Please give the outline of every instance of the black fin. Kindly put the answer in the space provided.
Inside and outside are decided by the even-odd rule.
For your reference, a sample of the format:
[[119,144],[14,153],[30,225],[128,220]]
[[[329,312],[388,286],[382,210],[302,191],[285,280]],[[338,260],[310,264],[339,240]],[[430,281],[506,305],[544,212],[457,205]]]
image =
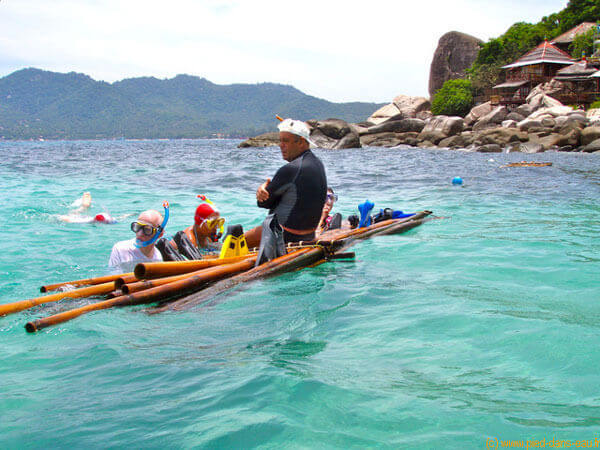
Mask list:
[[355,214],[348,216],[348,219],[347,219],[350,224],[351,228],[353,229],[357,227],[360,221],[359,217],[356,215]]
[[184,231],[179,231],[174,235],[173,239],[177,245],[179,252],[187,258],[193,260],[202,259],[202,255],[195,245],[193,244],[187,236]]
[[156,242],[155,246],[159,251],[163,257],[163,261],[184,261],[187,259],[183,256],[169,243],[170,241],[165,238],[161,238]]
[[342,215],[339,213],[337,213],[333,215],[328,227],[329,230],[337,229],[341,228],[342,222]]

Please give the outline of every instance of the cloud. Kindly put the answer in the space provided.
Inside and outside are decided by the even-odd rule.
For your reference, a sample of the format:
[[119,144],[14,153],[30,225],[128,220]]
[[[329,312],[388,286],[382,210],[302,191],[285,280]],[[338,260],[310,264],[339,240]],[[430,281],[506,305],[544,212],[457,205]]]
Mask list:
[[28,65],[48,70],[84,72],[96,79],[112,81],[135,76],[171,77],[181,72],[201,76],[217,83],[252,83],[268,81],[290,84],[309,94],[335,101],[388,101],[397,94],[426,95],[431,58],[441,35],[452,30],[462,31],[485,40],[500,34],[516,21],[536,22],[543,16],[559,11],[566,6],[566,1],[481,1],[470,0],[411,2],[381,0],[372,4],[317,0],[289,3],[271,0],[238,1],[212,0],[176,0],[170,1],[142,0],[58,0],[51,2],[35,0],[4,0],[0,5],[0,52],[3,56],[2,76]]

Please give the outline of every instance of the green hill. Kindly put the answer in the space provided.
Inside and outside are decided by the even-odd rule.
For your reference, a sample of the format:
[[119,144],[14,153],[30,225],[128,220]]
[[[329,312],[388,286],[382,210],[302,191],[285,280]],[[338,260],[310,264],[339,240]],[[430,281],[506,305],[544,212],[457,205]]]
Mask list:
[[363,121],[382,105],[373,103],[333,103],[305,94],[291,86],[271,83],[219,85],[195,76],[179,75],[171,79],[161,80],[151,77],[133,78],[111,83],[96,81],[86,75],[72,72],[65,74],[30,68],[20,70],[0,79],[0,139],[34,139],[42,137],[47,139],[146,138],[183,138],[210,137],[218,134],[234,137],[245,137],[276,130],[275,114],[304,120],[334,117],[353,122]]

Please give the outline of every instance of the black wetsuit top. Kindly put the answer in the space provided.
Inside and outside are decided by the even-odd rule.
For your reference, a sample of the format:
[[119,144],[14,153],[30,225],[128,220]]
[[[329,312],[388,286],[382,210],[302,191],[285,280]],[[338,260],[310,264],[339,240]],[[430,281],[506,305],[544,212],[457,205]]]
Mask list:
[[[276,213],[279,223],[285,227],[297,230],[306,230],[316,228],[320,219],[327,192],[327,181],[324,167],[321,161],[308,149],[296,158],[278,170],[266,189],[269,193],[269,198],[263,202],[257,202],[259,207],[268,208],[270,213]],[[287,237],[286,241],[294,240]]]

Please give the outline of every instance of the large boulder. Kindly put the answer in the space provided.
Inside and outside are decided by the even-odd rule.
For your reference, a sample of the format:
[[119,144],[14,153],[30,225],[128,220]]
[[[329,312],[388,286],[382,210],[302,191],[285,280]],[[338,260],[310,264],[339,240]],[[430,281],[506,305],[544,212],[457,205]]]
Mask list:
[[375,124],[379,124],[388,120],[393,117],[402,118],[402,113],[395,104],[391,103],[380,108],[371,115],[366,121]]
[[588,119],[584,116],[580,115],[569,115],[567,116],[562,116],[556,117],[555,121],[556,123],[555,127],[555,131],[559,131],[564,134],[563,130],[566,128],[571,129],[576,128],[581,129],[585,127],[588,123]]
[[524,116],[518,113],[513,111],[514,112],[509,112],[505,118],[505,120],[511,120],[517,122],[517,123],[520,122],[526,118],[526,116]]
[[431,111],[429,110],[425,110],[427,111],[422,111],[417,113],[416,116],[416,118],[423,120],[425,120],[430,119],[433,115]]
[[600,124],[600,109],[596,108],[592,109],[590,109],[586,111],[586,116],[590,124],[594,124],[596,125]]
[[515,120],[507,119],[502,122],[501,125],[502,128],[517,128],[517,123]]
[[315,145],[319,148],[328,149],[333,149],[339,140],[331,138],[326,135],[320,130],[314,130],[311,134],[310,138]]
[[499,126],[506,118],[508,114],[508,109],[504,106],[497,106],[488,113],[482,117],[477,121],[473,127],[473,131],[478,131],[489,127],[490,124],[494,124],[495,126]]
[[578,118],[583,121],[587,121],[586,112],[586,111],[580,109],[576,109],[576,110],[569,111],[567,114],[568,117],[574,118]]
[[424,129],[418,136],[417,138],[420,142],[419,147],[431,147],[431,144],[437,145],[439,142],[448,137],[449,136],[438,130],[430,130],[426,131]]
[[600,139],[600,126],[590,126],[583,129],[581,133],[581,146],[585,146],[598,139]]
[[543,116],[549,116],[554,117],[565,116],[572,112],[572,108],[565,106],[563,104],[551,107],[543,107],[537,110],[527,117],[529,119],[534,120],[542,117]]
[[440,38],[434,54],[430,69],[429,86],[429,93],[431,97],[441,88],[445,81],[460,78],[464,78],[466,69],[470,67],[476,59],[480,49],[481,40],[469,35],[454,31],[445,34]]
[[340,119],[327,119],[322,121],[312,120],[306,122],[311,128],[311,140],[319,147],[329,149],[356,148],[361,147],[358,133],[346,122]]
[[531,109],[537,110],[541,108],[550,108],[560,106],[565,106],[561,102],[557,100],[550,96],[543,93],[539,93],[535,95],[530,94],[527,98],[527,103],[533,108]]
[[350,123],[348,124],[353,132],[354,132],[359,135],[368,134],[368,130],[371,125],[372,127],[372,124],[366,123]]
[[600,151],[600,139],[596,139],[583,147],[583,152],[590,153],[592,153]]
[[384,132],[381,133],[365,135],[361,136],[360,141],[363,146],[370,146],[393,147],[404,144],[407,145],[416,146],[417,142],[416,138],[419,133],[411,132],[404,133]]
[[477,122],[480,118],[485,116],[491,112],[493,108],[490,101],[479,105],[472,108],[470,112],[465,116],[464,121],[465,125],[470,126]]
[[504,120],[505,120],[509,112],[505,106],[498,106],[491,111],[486,115],[479,120],[481,121],[499,124]]
[[358,134],[351,132],[344,136],[334,145],[333,149],[361,148],[360,138]]
[[551,81],[545,83],[539,84],[533,88],[527,97],[525,102],[530,103],[530,99],[540,94],[551,96],[565,91],[565,84],[553,78]]
[[515,112],[521,115],[526,118],[527,117],[531,114],[533,113],[534,109],[528,104],[526,103],[521,105],[516,108]]
[[404,118],[413,118],[417,117],[421,113],[427,112],[431,109],[431,105],[430,100],[424,97],[401,95],[396,96],[392,102],[398,109]]
[[541,123],[543,127],[548,128],[554,128],[556,125],[556,120],[552,117],[545,117],[541,119]]
[[452,136],[461,133],[464,127],[464,123],[463,118],[456,116],[449,116],[439,115],[433,117],[427,121],[425,126],[422,131],[422,133],[434,132],[439,132],[446,137]]
[[559,147],[564,147],[568,146],[573,147],[578,147],[580,143],[581,129],[575,128],[565,133],[559,133],[559,136],[556,141],[556,145]]
[[320,130],[326,136],[333,139],[339,140],[352,131],[352,130],[349,124],[343,120],[339,119],[330,118],[325,120],[310,120],[306,122],[311,128],[311,134],[315,130]]
[[423,97],[400,95],[393,99],[392,103],[385,105],[373,113],[366,121],[376,125],[389,120],[398,120],[406,118],[427,117],[430,113],[431,104],[429,100]]
[[457,135],[446,138],[439,142],[438,145],[439,147],[458,148],[465,148],[472,144],[474,140],[475,136],[472,132],[467,131]]
[[455,148],[464,147],[468,144],[466,144],[466,140],[460,135],[456,135],[444,139],[442,140],[438,143],[438,147],[449,148]]
[[367,133],[369,134],[387,132],[405,133],[406,132],[421,132],[425,126],[425,121],[419,119],[413,118],[408,119],[398,120],[391,120],[384,122],[380,124],[369,127]]
[[480,132],[484,130],[490,129],[494,129],[502,126],[501,123],[499,124],[488,122],[487,122],[481,121],[483,122],[478,122],[472,127],[472,131],[476,132]]
[[477,152],[488,153],[500,153],[502,152],[502,148],[499,144],[495,144],[491,143],[493,144],[486,144],[479,146],[476,147]]
[[549,133],[544,132],[540,133],[529,134],[529,142],[542,145],[543,151],[553,149],[557,149],[561,146],[560,143],[564,141],[564,136],[559,134]]
[[257,147],[279,146],[279,132],[268,132],[255,137],[250,138],[243,142],[238,145],[238,148]]
[[328,136],[320,129],[316,128],[312,130],[310,137],[317,147],[325,149],[359,148],[361,147],[359,135],[352,131],[351,131],[339,139]]
[[544,147],[541,143],[531,142],[521,143],[511,148],[511,152],[517,151],[524,153],[540,153],[545,151]]
[[484,144],[494,144],[505,145],[511,142],[524,142],[528,140],[527,134],[518,130],[517,128],[510,128],[501,127],[497,128],[485,130],[479,133],[474,133],[476,137],[474,142],[479,145]]
[[517,124],[518,128],[523,131],[528,131],[533,128],[541,128],[542,126],[541,121],[540,121],[527,118]]

